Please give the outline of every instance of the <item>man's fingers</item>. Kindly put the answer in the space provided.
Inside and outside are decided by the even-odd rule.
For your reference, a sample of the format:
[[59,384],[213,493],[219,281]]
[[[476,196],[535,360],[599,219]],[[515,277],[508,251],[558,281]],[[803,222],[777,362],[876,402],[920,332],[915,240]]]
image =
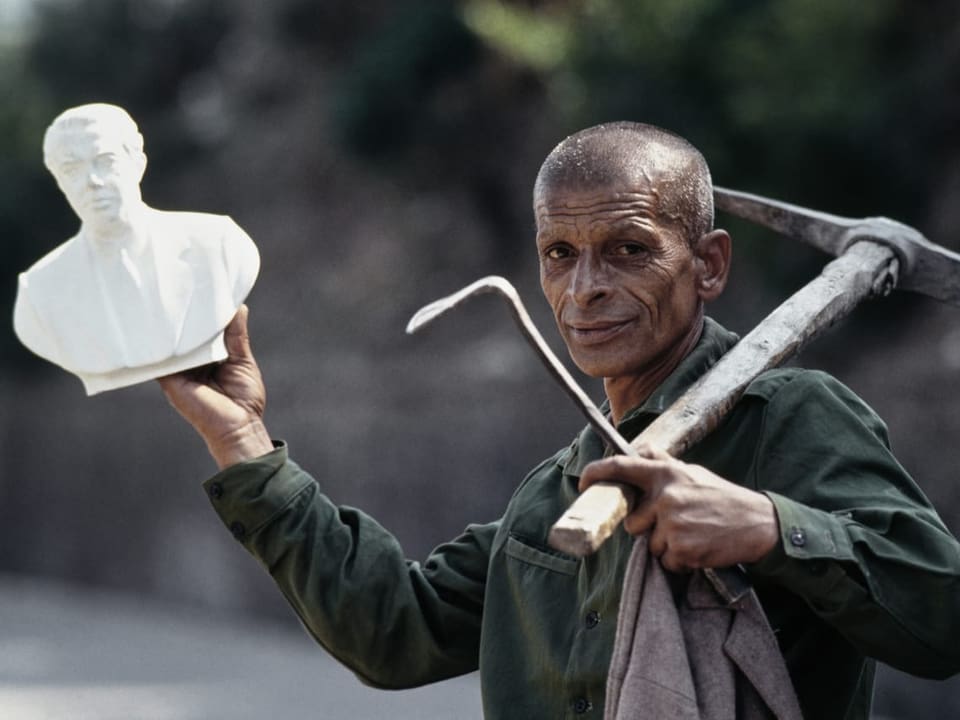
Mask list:
[[663,482],[669,457],[665,455],[665,459],[649,459],[642,457],[619,455],[592,462],[585,467],[580,479],[578,488],[581,492],[598,481],[633,485],[638,488],[645,494],[652,494],[656,487]]
[[[649,453],[649,457],[615,456],[591,463],[583,471],[579,485],[581,492],[593,484],[601,481],[613,483],[627,484],[639,489],[634,507],[624,521],[624,530],[633,535],[642,535],[656,528],[660,508],[659,499],[666,485],[672,481],[676,467],[676,461],[666,453],[653,449],[646,449]],[[656,545],[660,551],[653,554],[659,555],[663,553],[665,548],[665,540],[661,533],[655,533],[651,539],[651,551]]]
[[655,526],[657,518],[657,509],[653,499],[648,496],[644,496],[638,500],[636,507],[623,521],[623,527],[630,534],[635,536],[647,533],[651,528]]
[[650,554],[662,560],[668,550],[668,546],[666,534],[654,526],[651,530],[648,540],[648,547]]
[[592,462],[585,467],[579,480],[578,489],[582,492],[592,485],[599,482],[623,482],[622,478],[625,473],[626,456],[614,456]]
[[253,360],[248,330],[248,322],[249,310],[246,304],[242,304],[238,309],[234,317],[225,329],[224,340],[230,360]]

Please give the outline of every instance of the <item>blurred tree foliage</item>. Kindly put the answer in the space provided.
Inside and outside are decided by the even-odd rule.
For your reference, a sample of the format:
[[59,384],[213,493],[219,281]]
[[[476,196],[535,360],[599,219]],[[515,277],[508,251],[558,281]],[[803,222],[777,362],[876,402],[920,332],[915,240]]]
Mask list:
[[337,125],[344,140],[360,152],[375,155],[407,145],[415,138],[443,141],[437,137],[454,135],[462,142],[462,129],[451,124],[451,118],[430,112],[430,103],[425,102],[444,81],[467,71],[477,61],[478,41],[459,19],[454,8],[443,3],[428,3],[419,13],[398,12],[361,43],[355,59],[342,74],[339,100],[334,109]]
[[547,86],[552,108],[571,129],[613,118],[644,119],[694,139],[709,156],[717,175],[750,179],[758,186],[801,195],[810,202],[870,211],[880,201],[891,213],[921,210],[946,148],[956,149],[957,19],[956,3],[936,2],[921,5],[895,0],[883,0],[867,5],[846,0],[740,0],[678,0],[668,3],[593,0],[582,3],[505,3],[500,0],[470,0],[464,7],[469,26],[504,53],[536,70]]
[[[464,0],[460,3],[320,3],[313,0],[283,0],[267,5],[210,0],[42,0],[35,3],[31,24],[18,35],[4,34],[0,89],[5,99],[0,108],[0,231],[8,244],[0,309],[10,311],[17,271],[70,234],[75,223],[40,164],[40,136],[48,121],[63,107],[91,100],[115,101],[128,107],[144,128],[153,159],[144,186],[159,185],[184,162],[203,157],[205,138],[190,107],[256,113],[270,93],[254,98],[244,86],[210,83],[210,75],[223,74],[223,48],[240,34],[257,34],[266,54],[302,50],[298,73],[335,93],[329,110],[337,141],[407,185],[431,189],[457,184],[468,189],[494,240],[511,249],[511,237],[527,229],[526,198],[512,199],[513,187],[502,181],[505,166],[532,147],[541,153],[564,134],[597,121],[626,118],[654,122],[686,135],[706,152],[718,182],[845,214],[886,214],[921,226],[958,150],[958,5],[951,1],[878,0],[867,4],[844,0],[672,0],[666,3],[631,0]],[[750,255],[774,287],[796,285],[823,261],[813,253],[790,263],[774,263],[776,250],[745,232]],[[289,71],[266,62],[257,68],[259,87],[287,88]],[[0,361],[19,364],[24,356],[4,334]]]
[[[0,51],[0,91],[5,99],[0,108],[0,158],[0,233],[6,240],[7,262],[3,266],[1,310],[9,318],[16,289],[16,273],[74,233],[78,223],[42,164],[42,134],[52,119],[65,108],[88,102],[113,102],[125,106],[137,120],[148,139],[150,154],[164,159],[148,171],[144,186],[162,182],[167,169],[190,157],[196,149],[178,111],[189,80],[208,68],[232,20],[227,3],[216,0],[192,0],[188,12],[178,12],[178,4],[156,0],[70,0],[35,3],[30,21],[17,37],[8,35]],[[9,333],[0,334],[0,363],[29,368],[37,366]]]
[[[616,118],[640,119],[670,128],[691,139],[706,153],[719,184],[748,189],[846,215],[884,214],[921,225],[958,149],[958,7],[952,2],[915,3],[887,0],[866,4],[845,0],[679,0],[661,3],[624,0],[591,0],[581,3],[544,2],[508,3],[497,0],[471,0],[463,7],[469,26],[500,51],[535,71],[545,84],[551,110],[568,130]],[[809,277],[824,260],[815,254],[797,255],[801,262],[777,263],[774,246],[756,241],[757,232],[746,228],[737,237],[746,240],[757,265],[774,270],[769,279],[780,291]]]

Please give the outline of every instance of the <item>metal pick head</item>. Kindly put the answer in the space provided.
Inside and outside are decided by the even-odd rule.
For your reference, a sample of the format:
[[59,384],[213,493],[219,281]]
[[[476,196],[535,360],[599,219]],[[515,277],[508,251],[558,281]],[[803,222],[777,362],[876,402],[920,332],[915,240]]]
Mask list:
[[890,247],[897,253],[900,265],[898,288],[925,294],[936,299],[960,306],[960,254],[929,241],[916,229],[885,217],[849,218],[830,214],[752,194],[715,187],[714,192],[715,205],[718,209],[769,228],[785,236],[802,241],[834,256],[842,255],[853,243],[862,240],[873,241]]
[[714,187],[715,208],[769,228],[785,236],[800,240],[834,256],[839,256],[845,249],[844,239],[848,232],[864,221],[829,214],[753,194]]
[[412,334],[448,311],[456,307],[464,301],[475,295],[496,292],[504,295],[511,299],[514,305],[519,304],[519,296],[512,284],[501,276],[486,276],[476,281],[456,292],[428,304],[416,312],[406,326],[406,334]]

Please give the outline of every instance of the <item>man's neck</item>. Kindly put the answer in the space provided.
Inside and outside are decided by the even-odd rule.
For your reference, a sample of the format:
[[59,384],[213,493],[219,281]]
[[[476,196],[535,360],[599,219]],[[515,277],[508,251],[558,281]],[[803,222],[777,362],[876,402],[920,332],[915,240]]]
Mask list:
[[702,312],[681,339],[676,343],[649,368],[640,374],[611,378],[604,378],[604,389],[610,405],[611,419],[614,425],[618,424],[628,412],[640,406],[659,387],[696,345],[700,338],[704,325],[704,317]]

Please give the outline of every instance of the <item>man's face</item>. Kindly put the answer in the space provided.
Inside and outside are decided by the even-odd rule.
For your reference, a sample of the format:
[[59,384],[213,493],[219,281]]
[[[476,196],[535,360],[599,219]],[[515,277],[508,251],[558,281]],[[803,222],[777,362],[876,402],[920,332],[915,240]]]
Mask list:
[[561,334],[576,365],[590,376],[607,378],[640,377],[660,369],[689,338],[703,311],[697,288],[696,260],[679,224],[666,222],[659,210],[656,188],[642,176],[605,186],[580,189],[543,187],[535,199],[541,286],[555,316]]
[[84,224],[100,225],[119,219],[126,219],[127,213],[141,202],[139,183],[144,169],[142,158],[133,158],[119,141],[90,130],[63,130],[56,140],[52,157],[51,170],[61,190],[76,213]]

